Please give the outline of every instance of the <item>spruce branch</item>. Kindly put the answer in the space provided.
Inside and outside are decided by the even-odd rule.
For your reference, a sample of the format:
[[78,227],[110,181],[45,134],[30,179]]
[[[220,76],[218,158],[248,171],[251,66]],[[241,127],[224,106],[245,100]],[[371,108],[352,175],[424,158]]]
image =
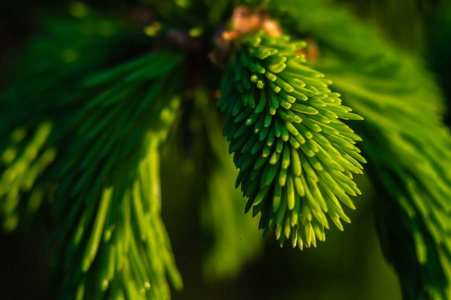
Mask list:
[[[86,86],[92,87],[98,96],[88,103],[74,120],[76,131],[73,142],[56,163],[59,168],[54,170],[54,176],[60,183],[52,209],[56,224],[61,224],[54,232],[56,254],[55,267],[66,275],[64,286],[67,294],[72,296],[74,290],[85,298],[115,297],[125,294],[127,298],[164,299],[169,298],[169,290],[165,278],[168,273],[176,287],[181,287],[181,279],[175,267],[169,243],[159,213],[161,203],[159,198],[158,147],[164,141],[180,102],[175,95],[180,86],[183,55],[167,52],[153,52],[141,58],[94,76],[86,81]],[[107,89],[98,93],[99,86]]]
[[[152,52],[130,62],[98,72],[118,56],[103,48],[121,40],[121,34],[115,35],[113,29],[105,44],[88,29],[94,24],[107,24],[100,18],[94,20],[83,18],[75,24],[69,23],[59,42],[65,43],[56,47],[58,39],[51,39],[51,46],[38,41],[34,44],[50,51],[30,51],[34,55],[42,55],[42,60],[48,62],[45,68],[30,72],[31,78],[52,70],[58,71],[55,77],[41,75],[45,84],[37,84],[33,95],[26,95],[30,119],[12,133],[2,155],[5,167],[2,176],[2,211],[6,225],[10,230],[19,222],[18,216],[23,206],[28,214],[36,209],[44,196],[52,199],[51,222],[54,226],[51,244],[54,249],[54,270],[57,281],[63,280],[63,297],[73,299],[127,298],[138,299],[168,299],[170,292],[166,277],[170,277],[174,287],[181,288],[182,282],[175,265],[169,241],[160,215],[161,203],[159,191],[159,146],[164,142],[180,103],[179,93],[184,72],[184,55],[170,51]],[[95,45],[101,46],[98,53],[88,54],[75,63],[50,59],[52,55],[68,48],[74,51],[93,51]],[[14,101],[21,96],[20,84],[3,94],[2,104],[15,110]],[[59,85],[67,82],[68,88],[60,99],[52,93]],[[80,38],[76,50],[71,48],[71,41],[65,36],[69,32]],[[23,113],[18,119],[11,118],[11,126],[28,115]],[[38,123],[37,130],[28,129]],[[41,121],[47,115],[50,121]],[[25,193],[21,200],[19,193]]]
[[[104,189],[101,200],[93,213],[97,217],[93,221],[92,233],[88,240],[78,236],[83,235],[89,235],[90,226],[86,225],[87,218],[82,217],[74,235],[70,241],[60,245],[61,253],[57,253],[56,267],[64,266],[63,273],[68,273],[65,277],[63,297],[81,299],[126,299],[168,299],[171,293],[165,276],[169,276],[173,285],[178,289],[182,287],[182,282],[174,262],[169,240],[160,216],[161,205],[159,175],[159,146],[165,139],[166,133],[164,129],[160,131],[149,131],[146,137],[145,147],[148,152],[139,162],[134,179],[126,182],[119,181]],[[175,98],[171,102],[171,106],[163,112],[165,119],[173,114],[178,105],[179,99]],[[83,240],[89,241],[83,246]],[[63,232],[56,232],[57,237]],[[78,239],[81,244],[77,245]]]
[[[390,73],[385,77],[375,77],[372,71],[365,72],[365,66],[361,64],[358,73],[338,74],[325,70],[327,64],[325,60],[324,70],[335,80],[337,88],[358,113],[364,116],[367,122],[356,128],[361,136],[369,141],[361,146],[370,161],[369,169],[372,180],[384,188],[376,207],[376,219],[383,248],[388,259],[392,262],[399,273],[406,299],[416,299],[419,295],[426,299],[442,299],[448,297],[447,285],[450,279],[449,267],[451,212],[449,201],[451,195],[450,182],[451,135],[448,129],[444,126],[442,118],[431,103],[441,101],[441,94],[433,87],[433,82],[418,65],[414,68],[402,64],[390,69]],[[407,87],[401,89],[393,82],[404,82]],[[358,83],[359,88],[351,87],[348,80]],[[424,98],[432,101],[425,102]]]
[[3,227],[9,231],[13,230],[18,226],[30,224],[33,219],[34,214],[45,201],[40,201],[54,194],[53,178],[49,177],[48,169],[56,154],[70,139],[65,134],[74,115],[74,107],[68,104],[73,98],[80,95],[80,87],[88,74],[97,72],[116,61],[121,54],[113,50],[132,32],[123,24],[86,10],[84,16],[61,19],[47,18],[43,23],[44,31],[32,41],[24,51],[24,60],[16,75],[20,80],[0,93],[0,116],[2,123],[0,134],[4,138],[0,140],[0,155],[2,159],[0,166],[0,191],[0,202]]
[[[366,119],[356,127],[356,131],[363,139],[361,146],[369,162],[368,169],[373,181],[379,186],[380,196],[375,204],[376,221],[382,246],[387,259],[393,263],[400,277],[404,298],[409,299],[449,299],[450,266],[449,229],[451,222],[451,208],[449,202],[451,196],[449,167],[451,134],[443,123],[444,102],[440,91],[430,74],[419,61],[383,40],[374,28],[364,25],[346,11],[321,2],[304,0],[302,9],[278,10],[285,16],[283,20],[297,33],[311,35],[321,43],[321,59],[311,65],[329,76],[347,103]],[[291,7],[296,1],[282,1],[279,6]]]
[[328,87],[330,83],[322,74],[306,66],[304,56],[296,53],[305,46],[303,42],[291,42],[288,36],[272,37],[262,31],[239,38],[236,42],[235,49],[222,83],[221,96],[218,105],[228,118],[223,132],[230,142],[230,152],[234,152],[234,161],[240,172],[237,181],[248,200],[246,212],[253,208],[253,216],[261,212],[259,227],[265,230],[265,234],[275,226],[276,236],[282,246],[286,239],[291,239],[293,246],[305,247],[316,246],[316,240],[325,241],[324,228],[329,228],[327,213],[339,229],[344,230],[340,220],[351,222],[342,209],[340,202],[353,209],[354,205],[348,195],[361,194],[352,179],[352,173],[362,174],[361,162],[365,162],[354,143],[361,139],[339,119],[361,120],[360,116],[350,113],[351,109],[341,105],[339,94],[331,92]]

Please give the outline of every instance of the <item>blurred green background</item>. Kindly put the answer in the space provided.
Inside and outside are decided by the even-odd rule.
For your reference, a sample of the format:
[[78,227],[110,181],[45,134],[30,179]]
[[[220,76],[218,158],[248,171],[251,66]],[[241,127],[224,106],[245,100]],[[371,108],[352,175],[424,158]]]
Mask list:
[[[201,227],[198,197],[205,194],[206,187],[199,184],[198,176],[204,173],[205,163],[199,163],[202,158],[200,154],[193,159],[182,157],[177,162],[163,158],[162,170],[163,216],[172,244],[175,257],[185,285],[184,292],[173,292],[173,299],[350,299],[401,299],[399,283],[393,269],[385,262],[379,245],[373,220],[372,205],[377,205],[377,199],[373,195],[373,188],[364,175],[356,179],[364,195],[355,200],[357,211],[347,211],[353,223],[345,226],[345,232],[340,232],[334,227],[328,233],[326,243],[320,243],[316,249],[307,249],[302,252],[287,246],[281,249],[272,237],[266,239],[263,250],[238,276],[221,282],[203,275],[202,259],[206,251],[206,242]],[[413,0],[398,2],[404,5],[392,4],[399,1],[368,1],[344,0],[339,2],[350,7],[358,14],[381,28],[388,38],[407,50],[421,55],[435,73],[449,100],[451,96],[451,6],[445,2]],[[46,231],[45,220],[37,219],[28,233],[0,234],[0,279],[1,299],[56,299],[57,291],[47,280],[50,257],[45,244]],[[14,1],[1,1],[0,7],[0,87],[9,83],[9,74],[13,71],[20,56],[21,48],[32,35],[39,30],[40,16],[65,10],[69,1],[46,1],[18,0]],[[92,1],[85,1],[97,9],[117,12],[139,3],[135,1]],[[261,232],[254,232],[260,237]]]

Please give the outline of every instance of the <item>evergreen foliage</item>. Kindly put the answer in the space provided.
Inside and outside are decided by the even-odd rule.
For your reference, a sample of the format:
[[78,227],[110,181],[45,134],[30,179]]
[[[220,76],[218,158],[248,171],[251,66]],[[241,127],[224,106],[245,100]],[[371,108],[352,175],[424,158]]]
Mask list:
[[[170,295],[164,273],[169,274],[177,287],[181,287],[181,281],[174,265],[172,254],[160,216],[159,159],[159,145],[164,141],[181,99],[173,95],[175,90],[181,86],[180,76],[173,71],[179,71],[184,56],[166,52],[162,53],[155,52],[134,61],[91,77],[86,83],[87,86],[100,87],[106,85],[107,89],[100,89],[100,94],[91,101],[75,120],[77,129],[74,135],[74,143],[61,158],[67,167],[57,169],[55,177],[60,181],[52,211],[55,216],[62,216],[55,221],[63,225],[53,233],[58,249],[65,250],[57,254],[56,266],[65,266],[68,294],[72,296],[75,284],[78,293],[87,292],[87,298],[100,298],[102,292],[108,292],[110,297],[115,298],[125,294],[132,299],[153,299],[166,298]],[[90,269],[95,259],[97,263],[108,262],[108,272],[98,274],[98,268]],[[81,149],[90,148],[89,156]],[[89,227],[93,233],[85,233]],[[76,249],[86,249],[80,253]],[[130,100],[130,93],[135,96]]]
[[[97,299],[106,295],[110,298],[151,299],[164,299],[170,297],[166,274],[170,276],[174,286],[180,289],[182,282],[174,263],[169,241],[159,213],[161,205],[159,186],[159,145],[164,142],[180,103],[175,91],[182,87],[183,55],[170,52],[153,52],[130,62],[96,73],[85,79],[87,70],[95,71],[95,62],[107,63],[109,56],[101,57],[109,43],[120,40],[120,33],[125,27],[103,20],[94,21],[83,18],[82,22],[67,23],[61,31],[61,38],[76,35],[87,39],[75,39],[78,48],[67,48],[72,43],[54,39],[50,45],[40,42],[36,44],[42,57],[42,69],[37,68],[33,76],[40,76],[44,83],[36,82],[36,90],[24,90],[35,94],[22,96],[30,102],[28,114],[18,113],[22,117],[28,117],[29,128],[20,127],[14,130],[2,156],[4,167],[1,184],[3,193],[2,210],[5,229],[12,230],[17,224],[19,214],[30,216],[38,207],[45,195],[52,196],[51,216],[55,226],[53,237],[55,277],[64,276],[62,297],[69,299]],[[6,92],[4,104],[12,107],[11,112],[19,108],[14,102],[20,91],[14,88]],[[70,89],[76,79],[76,89],[70,94],[59,95],[52,92],[62,83]],[[100,40],[93,29],[99,28],[100,36],[106,29],[108,39]],[[97,45],[101,48],[97,52],[77,57]],[[62,62],[54,60],[52,51],[62,53]],[[81,69],[82,77],[78,79],[76,70],[70,70],[71,64]],[[41,123],[33,118],[37,112],[37,117],[47,116],[49,120]],[[55,71],[54,78],[45,76],[48,71]],[[64,48],[58,47],[60,41]],[[33,134],[27,137],[27,131]]]
[[[97,72],[119,59],[121,53],[108,51],[118,47],[129,33],[121,24],[110,19],[94,14],[89,14],[82,18],[72,18],[71,20],[47,19],[45,26],[45,33],[36,38],[24,54],[24,61],[17,75],[22,77],[21,83],[13,85],[1,93],[1,123],[0,132],[4,138],[0,142],[2,157],[1,195],[10,200],[1,202],[4,228],[11,231],[18,225],[19,215],[28,213],[30,217],[38,207],[43,190],[37,194],[27,210],[19,201],[19,195],[24,198],[30,197],[30,192],[42,184],[39,176],[55,157],[56,148],[66,145],[71,138],[65,134],[74,122],[74,108],[87,102],[80,94],[80,88],[87,75]],[[49,178],[41,180],[48,185]],[[26,89],[21,85],[26,83]],[[31,167],[34,172],[28,172]]]
[[[204,263],[206,277],[225,278],[234,276],[259,252],[262,242],[256,234],[257,226],[267,235],[273,228],[281,247],[287,239],[301,250],[324,240],[331,221],[342,231],[342,221],[351,222],[341,205],[356,209],[350,196],[361,195],[352,174],[363,174],[362,162],[376,188],[378,197],[374,206],[379,236],[385,255],[399,273],[404,299],[450,299],[451,273],[451,134],[443,122],[445,105],[442,93],[420,59],[386,41],[377,30],[327,1],[310,0],[236,1],[156,1],[144,1],[155,9],[155,22],[146,27],[122,18],[106,17],[77,2],[70,4],[68,17],[45,19],[42,31],[24,52],[16,82],[0,93],[0,223],[6,232],[29,226],[38,210],[47,215],[52,232],[50,240],[54,278],[62,283],[61,297],[67,299],[170,299],[170,283],[176,289],[181,289],[183,284],[173,256],[169,239],[161,217],[160,164],[161,149],[174,125],[184,126],[182,118],[190,118],[184,103],[191,102],[203,122],[207,144],[202,146],[209,160],[208,176],[201,177],[206,192],[200,211],[204,230],[211,241]],[[233,20],[225,26],[235,6],[243,4],[251,8],[248,22],[270,21],[281,25],[269,31],[262,25],[237,27]],[[217,71],[205,61],[215,39],[225,69],[221,84],[213,78]],[[235,168],[220,133],[222,120],[211,99],[219,87],[220,95],[217,106],[225,115],[223,134],[227,137]],[[236,34],[225,43],[218,42],[217,37],[232,32]],[[252,210],[253,217],[260,213],[259,225],[242,212]],[[247,205],[233,185],[235,180],[247,201]],[[414,7],[427,1],[408,1]],[[268,16],[263,14],[262,5],[266,5]]]
[[245,37],[239,41],[222,84],[221,95],[218,105],[227,115],[227,123],[223,132],[231,142],[229,151],[234,153],[234,161],[240,172],[236,183],[240,185],[244,195],[249,198],[246,211],[253,207],[253,215],[262,212],[259,228],[265,228],[265,233],[276,226],[276,236],[282,245],[286,239],[291,239],[294,248],[297,244],[300,249],[316,244],[316,240],[325,241],[324,228],[329,228],[326,212],[338,228],[343,229],[340,219],[350,222],[340,205],[340,201],[351,208],[355,208],[348,195],[361,194],[352,179],[351,173],[362,173],[360,163],[365,161],[354,144],[360,138],[339,119],[362,119],[357,115],[350,113],[350,109],[341,105],[339,94],[331,92],[328,88],[329,81],[320,73],[304,65],[305,57],[295,53],[305,46],[301,43],[291,42],[287,36],[271,37],[262,32]]
[[[329,76],[347,104],[366,119],[355,128],[357,132],[363,139],[362,148],[370,163],[369,169],[371,178],[383,189],[375,206],[376,218],[381,241],[387,259],[392,262],[399,273],[405,299],[445,299],[449,297],[450,264],[449,231],[451,211],[449,199],[451,198],[450,181],[451,157],[450,148],[451,136],[448,128],[443,125],[444,100],[431,75],[418,60],[383,41],[374,30],[357,25],[358,21],[345,11],[330,10],[328,19],[319,19],[324,13],[325,8],[313,1],[305,10],[289,10],[291,17],[284,20],[298,23],[297,28],[305,32],[322,32],[321,27],[330,28],[328,35],[321,36],[322,47],[321,60],[311,64]],[[337,36],[352,36],[345,48]],[[284,2],[289,8],[291,3]]]

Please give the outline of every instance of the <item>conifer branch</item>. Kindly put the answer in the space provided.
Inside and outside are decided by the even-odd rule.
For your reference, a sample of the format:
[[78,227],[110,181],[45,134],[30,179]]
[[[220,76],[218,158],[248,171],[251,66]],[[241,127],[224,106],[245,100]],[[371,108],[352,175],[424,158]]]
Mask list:
[[[424,98],[440,102],[441,94],[427,87],[433,87],[433,81],[419,72],[425,72],[418,66],[416,70],[401,64],[383,79],[374,78],[372,72],[364,73],[365,68],[363,64],[357,74],[335,74],[331,71],[327,72],[335,80],[337,89],[341,91],[349,104],[353,106],[359,114],[365,116],[366,123],[356,127],[359,133],[367,142],[361,146],[371,163],[369,169],[373,181],[384,188],[376,205],[376,222],[378,226],[381,242],[387,257],[399,272],[404,294],[407,299],[415,299],[420,295],[425,298],[438,299],[448,298],[447,288],[451,273],[447,269],[451,264],[449,257],[451,250],[449,246],[451,219],[450,190],[451,180],[450,171],[451,151],[451,134],[443,124],[441,118]],[[391,82],[392,80],[416,87],[401,89]],[[359,88],[349,87],[348,80],[358,83]]]
[[[111,55],[101,57],[103,49],[92,55],[99,61],[90,65],[90,55],[86,54],[76,66],[83,74],[78,74],[78,69],[56,74],[55,79],[43,77],[47,84],[38,86],[41,90],[25,99],[30,102],[30,115],[38,109],[39,117],[24,123],[29,126],[47,114],[51,120],[39,124],[34,134],[26,136],[26,129],[19,128],[12,133],[10,141],[2,155],[5,166],[1,183],[6,201],[2,203],[5,226],[11,230],[17,223],[21,206],[28,207],[25,211],[36,210],[44,195],[52,198],[51,222],[55,227],[51,244],[55,252],[53,264],[57,281],[63,279],[63,297],[81,299],[119,298],[168,299],[169,289],[166,279],[167,274],[176,288],[181,288],[182,282],[174,262],[169,241],[159,214],[161,205],[159,190],[159,146],[164,141],[180,102],[176,95],[182,86],[184,55],[172,52],[153,52],[135,60],[93,75],[86,80],[86,69],[92,70],[102,65]],[[67,81],[69,88],[75,85],[79,89],[57,101],[51,93],[60,83]],[[14,107],[15,98],[24,94],[13,88],[3,95],[3,105]],[[84,28],[81,33],[68,26],[68,31],[81,36],[79,42],[86,41],[77,51],[82,50],[85,45],[90,52],[93,44],[91,31],[83,41]],[[50,62],[47,68],[60,70],[59,62],[49,58],[47,53],[42,57]],[[30,194],[19,201],[18,191]],[[94,23],[90,20],[80,20],[79,25]],[[56,109],[67,114],[58,116],[53,113]],[[49,70],[37,69],[33,76]],[[48,49],[54,51],[60,49],[52,45]],[[68,40],[62,47],[71,47]],[[118,41],[109,36],[108,42]],[[37,176],[44,175],[34,184]],[[46,186],[52,191],[46,194]],[[43,103],[32,105],[42,99]],[[101,44],[94,35],[95,42]]]
[[[449,227],[451,223],[450,188],[451,134],[443,124],[444,100],[432,77],[419,61],[383,40],[373,28],[364,26],[347,12],[320,1],[305,0],[302,9],[280,10],[285,16],[284,21],[297,31],[310,34],[321,43],[321,59],[311,65],[328,75],[334,82],[336,89],[343,94],[343,100],[365,118],[365,122],[360,122],[356,129],[364,141],[361,146],[369,162],[368,169],[373,181],[377,184],[380,196],[375,204],[376,221],[382,246],[387,259],[393,263],[400,277],[404,298],[409,299],[449,299],[450,266]],[[284,5],[290,8],[294,1],[283,1]]]
[[75,135],[74,142],[55,163],[60,167],[54,170],[54,175],[60,183],[52,210],[56,224],[61,224],[54,232],[56,255],[55,268],[66,275],[64,285],[67,294],[72,296],[75,289],[82,298],[120,297],[124,295],[133,299],[168,299],[169,291],[165,277],[169,275],[176,287],[181,287],[181,279],[175,266],[167,236],[159,214],[161,204],[159,186],[159,145],[164,141],[180,102],[179,98],[173,96],[180,87],[181,72],[183,56],[168,52],[162,53],[154,52],[132,62],[94,76],[87,80],[85,85],[97,91],[102,86],[108,87],[85,106],[74,120]]
[[340,95],[327,89],[330,82],[320,73],[306,66],[304,56],[296,53],[306,45],[291,41],[287,36],[271,37],[261,31],[254,34],[246,35],[236,41],[236,48],[223,81],[218,105],[228,118],[223,132],[231,142],[229,151],[234,153],[234,161],[240,172],[237,181],[248,200],[246,212],[253,207],[253,215],[262,212],[259,227],[265,230],[266,235],[271,228],[276,228],[276,237],[282,246],[286,239],[291,239],[293,246],[305,247],[316,246],[316,240],[325,241],[324,228],[329,228],[327,213],[339,229],[343,229],[340,219],[351,222],[342,209],[340,202],[353,209],[354,205],[348,195],[361,194],[352,179],[352,173],[362,174],[360,162],[366,162],[354,145],[360,138],[339,119],[352,119],[361,120],[360,116],[350,113],[351,109],[341,105]]
[[110,50],[116,48],[130,32],[120,23],[86,10],[84,16],[73,17],[66,20],[46,19],[44,23],[44,33],[34,39],[25,50],[24,60],[18,73],[19,81],[0,93],[1,117],[0,135],[5,138],[0,140],[0,155],[2,159],[0,166],[0,200],[0,211],[4,228],[10,231],[19,226],[30,224],[36,211],[48,201],[41,201],[53,197],[55,189],[54,183],[48,171],[60,148],[65,146],[70,138],[67,131],[75,114],[74,107],[68,104],[75,98],[79,96],[79,102],[84,104],[85,98],[80,97],[80,86],[88,74],[96,73],[118,59],[118,53]]

